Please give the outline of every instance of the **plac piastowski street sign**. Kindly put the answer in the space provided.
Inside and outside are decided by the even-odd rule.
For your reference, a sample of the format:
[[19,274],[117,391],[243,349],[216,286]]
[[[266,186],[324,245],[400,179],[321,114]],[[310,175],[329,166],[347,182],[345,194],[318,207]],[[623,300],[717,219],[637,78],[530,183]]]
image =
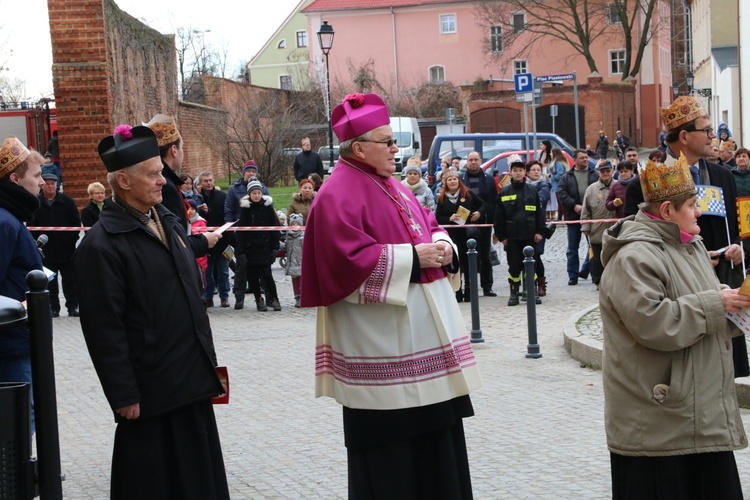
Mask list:
[[570,74],[551,75],[543,76],[539,76],[535,77],[535,81],[542,83],[553,81],[570,80],[575,80],[575,73],[568,73]]

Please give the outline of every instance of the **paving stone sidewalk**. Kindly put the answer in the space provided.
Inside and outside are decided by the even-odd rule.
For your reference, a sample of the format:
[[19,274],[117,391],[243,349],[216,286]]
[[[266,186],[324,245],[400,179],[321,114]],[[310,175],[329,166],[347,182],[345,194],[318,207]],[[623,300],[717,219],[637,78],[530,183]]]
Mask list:
[[[609,460],[604,434],[601,372],[584,367],[564,350],[563,325],[597,302],[597,292],[589,280],[568,287],[565,269],[565,231],[558,231],[547,246],[548,295],[537,309],[542,359],[527,359],[526,307],[507,307],[506,260],[494,269],[497,298],[480,297],[481,326],[485,342],[474,347],[485,386],[472,395],[476,415],[465,423],[475,498],[510,499],[611,498]],[[333,400],[313,398],[315,310],[294,309],[290,280],[277,268],[274,273],[284,309],[280,312],[256,312],[253,306],[241,310],[214,308],[209,310],[219,361],[231,370],[232,404],[216,407],[231,495],[237,499],[288,498],[347,498],[346,463],[340,408]],[[62,317],[55,320],[55,352],[62,465],[67,478],[63,485],[66,499],[107,499],[114,423],[88,355],[77,318]],[[750,452],[744,450],[735,454],[744,484],[750,486]],[[470,305],[460,304],[468,329],[471,324]],[[744,412],[743,420],[750,425],[750,413]]]

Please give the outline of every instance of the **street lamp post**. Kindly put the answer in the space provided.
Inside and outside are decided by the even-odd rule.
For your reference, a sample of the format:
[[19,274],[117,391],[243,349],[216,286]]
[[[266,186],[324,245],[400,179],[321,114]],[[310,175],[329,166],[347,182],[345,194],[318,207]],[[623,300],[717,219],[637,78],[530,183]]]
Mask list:
[[332,47],[335,33],[332,26],[328,24],[328,21],[323,21],[317,34],[321,49],[325,57],[326,71],[326,84],[327,100],[328,104],[327,108],[329,135],[329,171],[333,170],[333,136],[331,116],[331,101],[329,67],[329,53]]
[[686,75],[686,82],[688,87],[688,91],[691,95],[693,90],[694,76],[691,70],[689,70]]
[[673,100],[677,98],[679,93],[679,84],[676,82],[674,82],[672,86],[673,98]]

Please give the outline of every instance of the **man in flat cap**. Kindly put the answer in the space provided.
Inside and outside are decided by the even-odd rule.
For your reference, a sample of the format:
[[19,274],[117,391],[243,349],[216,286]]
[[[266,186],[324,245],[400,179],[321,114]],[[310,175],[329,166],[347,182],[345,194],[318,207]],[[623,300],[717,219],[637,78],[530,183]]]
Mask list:
[[[77,317],[79,313],[72,260],[80,232],[71,230],[67,231],[40,231],[31,233],[36,240],[43,234],[47,234],[48,240],[43,249],[43,265],[57,274],[49,283],[50,301],[53,317],[59,317],[61,309],[59,294],[59,284],[61,280],[68,316]],[[80,215],[74,200],[69,196],[58,191],[59,180],[56,175],[48,173],[42,173],[44,184],[39,198],[40,206],[34,216],[34,225],[49,227],[81,227]]]
[[388,108],[376,94],[350,94],[332,113],[333,128],[340,141],[340,158],[334,172],[322,186],[309,212],[303,251],[301,306],[318,308],[316,362],[316,395],[333,397],[343,405],[343,427],[348,456],[349,498],[471,498],[472,492],[462,421],[474,413],[468,393],[481,384],[469,338],[448,275],[458,272],[456,250],[446,231],[439,227],[431,211],[422,207],[411,191],[393,178],[397,148],[391,129]]
[[113,198],[105,200],[100,218],[83,239],[74,258],[80,302],[81,324],[89,352],[117,424],[112,464],[111,497],[116,499],[155,498],[224,499],[229,497],[220,443],[211,399],[224,391],[214,368],[217,364],[209,321],[203,306],[195,257],[186,244],[186,234],[176,216],[162,205],[162,187],[165,182],[155,134],[147,127],[118,126],[113,136],[106,137],[99,144],[99,154],[108,171],[108,179],[113,191]]
[[[41,257],[32,236],[24,224],[33,220],[33,215],[39,206],[38,194],[43,184],[41,168],[44,158],[38,153],[27,149],[17,138],[10,136],[5,139],[0,147],[0,295],[20,301],[26,300],[25,295],[28,289],[25,279],[29,271],[42,269]],[[0,329],[0,382],[32,382],[29,331],[24,327]],[[32,412],[32,427],[35,420]]]

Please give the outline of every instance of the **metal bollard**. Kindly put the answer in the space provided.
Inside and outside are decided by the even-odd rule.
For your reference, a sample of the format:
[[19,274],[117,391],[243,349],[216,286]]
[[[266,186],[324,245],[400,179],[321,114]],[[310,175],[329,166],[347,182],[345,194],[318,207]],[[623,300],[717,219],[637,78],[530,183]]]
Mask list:
[[476,249],[477,245],[476,240],[472,238],[467,240],[469,266],[469,270],[471,297],[471,306],[472,326],[470,342],[474,343],[482,343],[484,341],[480,327],[478,296],[477,253]]
[[43,271],[35,270],[27,274],[26,282],[30,290],[27,294],[28,322],[30,334],[33,392],[36,420],[39,481],[39,493],[42,500],[62,500],[62,479],[61,472],[54,364],[52,330],[49,293],[47,289],[48,279]]
[[527,246],[522,250],[525,257],[523,262],[524,266],[525,282],[527,298],[528,341],[526,358],[541,358],[542,356],[537,339],[536,304],[535,302],[536,292],[534,280],[535,271],[534,269],[535,261],[533,257],[535,249],[531,246]]
[[[0,454],[0,498],[31,499],[36,496],[34,480],[36,473],[36,461],[32,457],[32,444],[30,424],[30,383],[22,382],[0,382]],[[26,328],[26,311],[21,303],[8,297],[0,296],[0,330],[12,328]]]

